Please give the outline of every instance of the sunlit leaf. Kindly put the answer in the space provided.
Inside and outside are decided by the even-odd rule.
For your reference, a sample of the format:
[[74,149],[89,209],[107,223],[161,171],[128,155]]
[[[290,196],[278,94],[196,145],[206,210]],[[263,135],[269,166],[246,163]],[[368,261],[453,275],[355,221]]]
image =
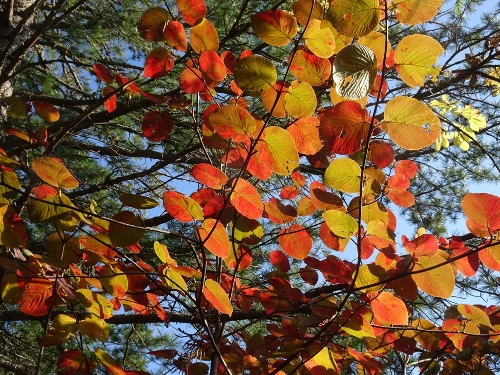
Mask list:
[[198,182],[207,186],[214,189],[219,190],[227,183],[228,179],[227,175],[219,169],[209,164],[205,163],[199,163],[192,168],[190,173]]
[[278,241],[281,247],[285,253],[294,258],[300,260],[304,259],[310,252],[312,248],[313,242],[312,238],[305,228],[301,225],[295,224],[287,228],[282,229],[279,233]]
[[174,67],[175,59],[173,55],[166,49],[162,47],[158,47],[151,51],[147,57],[145,62],[144,69],[144,76],[147,78],[154,78],[152,79],[160,78],[164,76]]
[[[422,291],[434,297],[447,298],[451,297],[455,284],[455,275],[452,266],[446,263],[445,259],[438,255],[431,256],[420,256],[414,265],[411,277]],[[430,269],[419,273],[414,272],[420,271]]]
[[399,146],[409,150],[418,150],[424,148],[433,144],[441,132],[441,127],[439,119],[431,109],[422,102],[412,98],[400,96],[390,100],[386,105],[382,126],[383,130],[387,132],[393,141]]
[[105,290],[114,297],[121,297],[127,292],[128,288],[128,282],[127,275],[118,269],[117,268],[113,269],[110,265],[104,265],[98,272],[100,277],[100,281]]
[[297,214],[296,210],[293,206],[284,204],[275,198],[271,198],[269,201],[264,203],[265,209],[265,216],[270,220],[278,224],[282,224],[287,223],[292,221],[296,218]]
[[399,298],[388,292],[382,291],[376,298],[371,301],[371,307],[375,318],[382,323],[390,325],[408,325],[408,312],[405,303]]
[[305,118],[300,118],[293,122],[287,129],[287,130],[291,135],[294,140],[298,152],[305,155],[313,155],[320,151],[323,146],[319,136],[319,120],[315,117],[307,117]]
[[88,289],[77,289],[76,293],[78,300],[86,307],[87,311],[103,319],[109,319],[113,314],[113,304],[103,296],[100,294],[92,291]]
[[199,20],[206,16],[207,8],[204,0],[176,0],[176,4],[180,14],[187,24],[193,25]]
[[264,206],[258,190],[250,183],[242,178],[238,178],[233,185],[233,190],[230,199],[236,210],[246,217],[252,219],[257,219],[261,217],[263,212]]
[[329,58],[334,54],[336,45],[335,42],[335,38],[331,30],[323,23],[318,19],[311,19],[308,24],[303,36],[305,44],[312,53],[317,56],[323,58]]
[[289,43],[297,33],[298,29],[297,23],[294,17],[288,13],[282,10],[269,10],[254,14],[251,18],[251,25],[253,30],[258,37],[266,43],[273,46],[283,46]]
[[377,140],[370,141],[369,148],[370,154],[369,158],[370,162],[374,164],[377,167],[381,169],[387,167],[392,164],[395,160],[395,153],[392,145],[386,142],[381,141]]
[[434,235],[428,234],[424,234],[419,236],[413,240],[409,241],[407,237],[405,236],[402,237],[402,243],[404,247],[411,255],[416,256],[421,256],[423,255],[428,256],[432,256],[436,254],[439,248],[439,244],[438,240]]
[[108,353],[103,350],[99,348],[98,347],[95,351],[95,353],[96,357],[99,361],[106,369],[111,375],[127,375],[126,371],[122,368],[116,360],[111,357]]
[[209,51],[203,51],[199,58],[200,69],[212,80],[217,81],[222,81],[226,76],[227,72],[226,67],[223,61],[217,53],[217,52],[211,50]]
[[175,48],[184,53],[187,49],[187,38],[185,30],[183,26],[179,21],[172,20],[167,22],[164,31],[164,38],[166,42],[170,47]]
[[420,34],[413,34],[405,37],[400,41],[396,48],[394,56],[396,68],[402,80],[409,86],[413,88],[424,85],[426,76],[436,77],[439,73],[441,68],[432,67],[436,64],[439,55],[445,51],[438,41],[429,36]]
[[274,173],[281,175],[289,175],[299,166],[299,158],[294,140],[290,134],[285,130],[276,126],[271,126],[264,129],[256,148],[258,155],[259,163],[265,166]]
[[384,48],[385,50],[386,65],[392,51],[391,45],[383,33],[377,32],[374,31],[358,40],[359,44],[369,47],[375,55],[378,63],[378,68],[381,69],[384,62]]
[[204,18],[198,23],[190,29],[190,42],[191,46],[196,53],[200,54],[204,51],[212,50],[216,52],[219,48],[219,38],[218,33],[216,29],[212,23],[208,19]]
[[50,301],[54,289],[54,285],[52,281],[42,278],[33,278],[25,286],[23,295],[19,303],[20,307],[20,311],[26,314],[34,316],[42,316],[47,314],[50,310],[53,304]]
[[42,180],[55,187],[63,189],[75,189],[79,184],[77,180],[65,166],[62,162],[57,159],[49,157],[37,157],[32,160],[32,167],[35,172]]
[[58,375],[66,375],[83,374],[87,374],[92,372],[91,367],[96,364],[94,363],[87,358],[85,356],[79,349],[71,349],[62,353],[58,359],[56,366]]
[[85,318],[77,323],[77,330],[81,332],[87,336],[92,340],[98,340],[107,341],[109,338],[109,327],[105,320],[101,319],[94,315],[90,315]]
[[171,133],[173,129],[174,125],[174,121],[169,113],[161,113],[152,111],[145,114],[142,121],[142,131],[144,135],[149,141],[154,142],[160,142],[166,139]]
[[[288,87],[291,87],[289,82],[282,83],[282,81],[279,81],[274,84],[266,89],[262,95],[262,101],[266,111],[270,113],[273,117],[281,118],[286,117],[286,113],[283,102],[285,96],[288,91]],[[275,99],[278,97],[278,100]]]
[[166,191],[163,195],[163,205],[166,211],[176,219],[182,222],[190,222],[194,220],[203,220],[203,214],[202,210],[200,206],[196,201],[189,197],[175,191]]
[[165,25],[171,18],[170,14],[166,9],[159,7],[154,7],[145,11],[142,16],[137,27],[140,36],[146,40],[151,41],[159,41],[163,40],[163,29]]
[[335,355],[329,346],[323,347],[320,351],[314,350],[313,355],[310,359],[305,362],[304,365],[309,371],[310,375],[334,375],[339,373],[340,368],[337,364],[335,359]]
[[256,55],[252,55],[239,60],[236,64],[234,75],[235,82],[246,94],[253,96],[259,96],[276,82],[277,78],[277,72],[273,63],[264,57]]
[[226,258],[229,254],[230,250],[230,244],[228,236],[226,230],[222,224],[214,219],[207,219],[203,221],[202,227],[197,227],[198,235],[204,246],[213,254],[222,258]]
[[296,18],[301,25],[305,26],[310,19],[319,19],[323,18],[324,9],[319,1],[311,0],[296,0],[292,5],[293,12]]
[[350,155],[365,147],[368,139],[368,134],[371,122],[371,118],[367,110],[358,103],[351,101],[344,101],[328,109],[322,114],[319,132],[328,154],[339,154]]
[[342,200],[339,196],[327,191],[326,187],[322,183],[318,181],[313,181],[309,187],[309,192],[310,198],[315,207],[321,210],[325,211],[331,209],[335,209],[345,211],[344,205]]
[[321,86],[330,78],[332,67],[331,63],[328,59],[317,56],[303,49],[300,49],[296,51],[290,64],[290,71],[294,77],[301,81],[305,81],[314,86]]
[[287,114],[294,117],[299,118],[307,117],[313,115],[316,109],[317,103],[316,93],[310,84],[304,81],[302,82],[294,81],[288,89],[288,93],[284,96],[284,107]]
[[482,234],[480,230],[487,232],[492,234],[500,230],[500,197],[486,193],[467,193],[462,200],[462,207],[468,220],[477,226],[479,230],[477,230],[473,227],[469,225],[470,228],[473,233]]
[[93,65],[93,70],[98,79],[106,83],[112,83],[114,80],[113,76],[105,66],[101,64],[97,63],[96,63],[94,64]]
[[203,76],[202,72],[195,68],[191,67],[186,67],[180,75],[179,80],[180,88],[185,92],[189,94],[193,94],[201,92],[205,90],[207,86],[204,80],[203,81]]
[[322,214],[323,218],[330,229],[337,236],[345,238],[349,238],[358,232],[358,224],[356,220],[351,216],[343,212],[336,210],[329,210]]
[[335,58],[334,65],[333,79],[336,85],[336,92],[341,96],[348,99],[356,100],[365,97],[369,92],[375,81],[377,73],[377,59],[371,49],[365,46],[356,44],[352,44],[347,46],[340,51]]
[[414,25],[426,22],[430,20],[437,15],[439,9],[443,2],[443,0],[393,0],[392,4],[395,8],[394,13],[399,21],[408,25]]
[[273,250],[269,255],[270,263],[282,272],[288,272],[290,269],[290,264],[288,259],[284,253],[279,250]]
[[250,219],[244,216],[238,216],[234,222],[231,231],[235,240],[244,244],[251,245],[255,245],[259,243],[264,233],[263,228],[258,220]]
[[231,316],[233,311],[233,308],[230,301],[228,296],[224,289],[215,281],[210,279],[206,279],[203,290],[203,294],[207,300],[211,303],[212,306],[222,313]]
[[348,158],[334,159],[325,171],[324,179],[324,183],[328,186],[343,192],[350,193],[359,192],[360,188],[361,168],[354,160]]
[[364,293],[368,293],[377,292],[383,289],[384,285],[383,280],[387,279],[387,273],[384,268],[378,265],[372,263],[370,264],[364,264],[360,266],[355,281],[355,287],[360,289]]
[[217,133],[225,139],[228,139],[232,138],[235,142],[240,142],[246,140],[256,127],[256,122],[253,116],[244,108],[230,104],[225,106],[220,107],[210,113],[209,118],[210,124]]
[[380,19],[379,0],[337,0],[334,5],[330,7],[326,17],[341,34],[352,37],[358,37],[369,34],[372,31],[378,26]]

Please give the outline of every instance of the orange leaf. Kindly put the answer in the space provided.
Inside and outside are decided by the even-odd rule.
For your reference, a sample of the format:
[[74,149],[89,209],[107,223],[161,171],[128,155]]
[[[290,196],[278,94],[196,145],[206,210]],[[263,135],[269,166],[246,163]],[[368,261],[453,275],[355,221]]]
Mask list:
[[203,79],[203,75],[198,69],[187,66],[179,76],[179,80],[180,88],[185,92],[189,94],[193,94],[201,92],[206,89],[206,85]]
[[323,145],[320,139],[319,132],[319,120],[315,117],[310,117],[300,118],[293,122],[287,129],[294,140],[298,152],[305,155],[313,155],[322,149]]
[[45,121],[50,122],[55,122],[59,120],[60,116],[58,109],[53,105],[49,103],[42,101],[35,101],[34,100],[33,105],[36,111],[37,115]]
[[54,285],[51,281],[41,278],[32,278],[25,284],[23,296],[19,302],[20,307],[20,311],[26,314],[34,316],[43,316],[47,314],[51,308],[51,304],[49,300],[52,296]]
[[281,247],[287,254],[296,259],[301,260],[305,258],[310,252],[312,248],[313,242],[312,238],[304,227],[298,224],[294,224],[287,228],[282,229],[279,233],[278,241]]
[[154,142],[160,142],[166,139],[171,133],[173,129],[174,120],[169,113],[161,113],[152,111],[145,114],[142,121],[142,131],[144,135],[149,141]]
[[57,369],[57,374],[61,375],[88,374],[92,372],[90,368],[93,364],[80,350],[76,349],[71,349],[62,353],[59,358],[56,365]]
[[182,222],[190,222],[194,220],[203,220],[203,213],[198,203],[191,198],[175,191],[166,191],[163,195],[163,204],[166,211],[176,219]]
[[173,20],[168,22],[165,27],[164,34],[164,38],[166,42],[170,47],[175,48],[180,51],[184,53],[187,49],[187,38],[185,30],[182,24],[178,21]]
[[233,105],[228,105],[226,106],[220,107],[210,113],[209,118],[210,124],[217,133],[225,139],[231,138],[236,142],[241,142],[246,140],[256,127],[256,121],[246,109]]
[[201,22],[191,28],[190,33],[190,42],[191,46],[196,53],[200,54],[204,51],[210,50],[217,51],[219,48],[219,38],[217,30],[209,20],[204,17]]
[[[115,95],[111,95],[109,98],[104,101],[104,105],[109,114],[115,111],[117,106],[117,98],[116,93]],[[115,91],[115,89],[114,88],[110,86],[106,86],[103,90],[103,97],[106,97]]]
[[392,294],[388,292],[382,291],[375,299],[371,301],[371,307],[374,315],[376,319],[385,324],[402,325],[408,324],[408,312],[405,303],[400,299]]
[[115,75],[115,79],[116,83],[126,91],[133,95],[139,95],[141,91],[139,87],[136,82],[135,82],[130,78],[125,77],[119,73]]
[[227,183],[228,179],[227,175],[219,169],[209,164],[205,163],[199,163],[193,167],[190,173],[198,182],[207,186],[214,189],[219,190]]
[[468,220],[477,226],[477,229],[469,225],[469,229],[475,234],[481,237],[482,232],[486,232],[492,234],[500,230],[500,197],[491,194],[483,193],[475,194],[477,193],[467,193],[462,200],[462,207]]
[[284,253],[279,250],[274,250],[269,254],[270,262],[273,265],[279,270],[282,272],[287,272],[290,270],[290,266],[288,258],[286,257]]
[[44,181],[53,186],[63,189],[75,189],[79,184],[75,177],[71,173],[64,165],[64,164],[55,158],[45,157],[38,157],[33,159],[32,164],[33,169],[38,176]]
[[281,175],[290,175],[298,167],[299,159],[295,143],[291,135],[285,130],[276,126],[269,126],[263,131],[256,148],[258,152],[258,158],[260,163],[275,173]]
[[151,51],[146,59],[144,69],[144,76],[148,78],[154,78],[152,79],[160,78],[164,76],[174,67],[175,59],[173,55],[166,49],[162,47],[158,47]]
[[230,197],[231,203],[235,206],[236,210],[246,217],[252,219],[257,219],[261,217],[263,212],[264,206],[261,198],[259,193],[255,187],[247,181],[241,178],[239,178],[233,186],[233,191]]
[[423,234],[411,241],[410,242],[406,236],[402,236],[402,243],[405,248],[411,255],[415,256],[419,256],[423,255],[427,256],[431,256],[436,254],[439,248],[439,244],[438,240],[434,235],[428,234]]
[[205,285],[203,289],[203,294],[210,304],[220,312],[227,315],[232,316],[233,308],[230,301],[228,296],[224,289],[215,281],[210,279],[205,280]]
[[208,249],[213,254],[222,258],[227,258],[229,254],[230,250],[230,244],[228,236],[226,230],[222,224],[214,219],[209,218],[204,221],[201,227],[197,228],[199,238],[203,243],[204,247]]
[[328,59],[319,57],[303,49],[299,49],[295,54],[290,65],[290,71],[294,77],[301,81],[305,81],[314,86],[321,86],[330,78],[332,67],[331,63]]
[[204,0],[176,0],[176,4],[178,8],[181,15],[186,22],[186,23],[190,25],[194,25],[198,21],[206,16],[207,9]]
[[293,206],[289,205],[285,205],[275,198],[271,198],[269,201],[264,204],[265,208],[265,215],[273,222],[279,224],[287,223],[292,221],[296,218],[297,214],[296,210]]

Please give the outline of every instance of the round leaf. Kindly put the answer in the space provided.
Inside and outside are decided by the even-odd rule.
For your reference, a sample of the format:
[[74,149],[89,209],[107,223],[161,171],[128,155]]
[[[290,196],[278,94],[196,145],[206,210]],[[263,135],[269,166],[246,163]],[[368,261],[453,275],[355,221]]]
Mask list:
[[154,142],[160,142],[164,140],[169,136],[173,129],[174,124],[172,118],[169,113],[162,113],[151,111],[146,114],[143,119],[142,124],[142,131],[144,135],[149,141]]
[[388,292],[382,291],[375,299],[371,301],[371,307],[375,318],[382,323],[389,325],[408,325],[408,312],[405,303],[399,298]]
[[[432,256],[420,256],[415,264],[413,268],[413,272],[428,269],[430,270],[419,273],[412,273],[411,277],[419,288],[424,292],[434,297],[447,298],[451,297],[455,284],[455,275],[452,266],[449,264],[443,264],[446,260],[437,254]],[[439,267],[431,269],[428,268],[439,266]]]
[[200,206],[196,201],[189,197],[175,191],[166,191],[163,195],[163,204],[166,211],[176,219],[182,222],[190,222],[194,220],[203,220],[203,213]]
[[197,228],[199,238],[203,243],[205,248],[213,254],[222,258],[227,258],[229,254],[230,250],[230,244],[228,236],[226,230],[222,224],[214,219],[207,219],[203,222],[202,227]]
[[311,116],[313,115],[316,109],[317,103],[316,93],[310,84],[304,81],[305,82],[294,81],[288,89],[288,93],[284,96],[284,107],[287,114],[294,117],[299,118]]
[[196,53],[200,54],[204,51],[210,50],[217,51],[219,48],[219,38],[218,33],[216,29],[212,23],[207,19],[203,18],[201,22],[192,27],[190,31],[190,42],[191,46]]
[[289,43],[293,37],[297,34],[298,26],[294,17],[288,13],[282,10],[270,10],[266,11],[260,12],[251,17],[251,24],[252,28],[258,37],[266,43],[273,46],[283,46]]
[[205,163],[199,163],[193,167],[190,173],[198,182],[207,186],[211,188],[219,190],[227,183],[228,179],[227,175],[219,169],[209,164]]
[[369,34],[372,31],[378,26],[380,19],[379,0],[336,0],[334,4],[328,9],[327,18],[338,31],[345,36],[358,37]]
[[285,130],[276,126],[269,126],[263,132],[256,148],[258,152],[258,158],[259,162],[275,173],[281,175],[290,175],[299,166],[299,157],[296,149],[294,140],[290,134]]
[[408,25],[414,25],[426,22],[430,20],[437,15],[439,9],[443,2],[443,0],[393,0],[392,4],[395,8],[394,14],[399,21]]
[[162,47],[158,47],[150,52],[146,60],[144,68],[144,76],[147,78],[154,78],[152,79],[160,78],[164,76],[173,68],[175,60],[174,56],[167,50]]
[[313,241],[310,235],[304,227],[298,224],[295,224],[287,228],[282,229],[279,233],[278,241],[281,247],[285,253],[292,257],[296,259],[301,260],[308,256],[312,248]]
[[334,62],[334,68],[333,79],[336,85],[336,92],[341,96],[348,99],[357,100],[362,98],[369,93],[375,81],[377,73],[377,60],[372,50],[368,47],[356,44],[345,46],[337,55]]
[[64,164],[55,158],[45,157],[37,157],[32,160],[32,167],[35,172],[42,180],[51,185],[61,189],[75,189],[79,184],[75,177],[71,173],[64,165]]
[[324,179],[324,183],[331,188],[347,193],[352,193],[359,192],[360,186],[361,169],[357,163],[354,160],[347,158],[333,160],[325,171]]
[[318,57],[327,58],[331,57],[334,54],[336,45],[334,36],[331,30],[323,23],[318,19],[311,19],[305,31],[303,36],[305,41],[305,44],[312,53]]
[[236,63],[234,77],[236,84],[249,95],[254,96],[259,96],[276,82],[277,78],[277,74],[275,66],[267,59],[261,56],[255,55],[251,55],[240,60]]
[[143,13],[138,25],[137,28],[140,36],[146,40],[151,41],[163,41],[163,29],[165,25],[171,18],[170,14],[166,9],[159,7],[154,7],[147,10]]
[[204,0],[176,0],[176,4],[180,14],[183,18],[189,25],[193,25],[199,20],[206,16],[207,8]]
[[323,213],[323,217],[330,230],[336,235],[343,238],[349,238],[358,232],[358,224],[356,220],[351,216],[343,212],[336,210],[328,210]]
[[233,186],[233,190],[231,195],[230,200],[238,212],[239,212],[244,216],[250,219],[257,219],[261,217],[264,209],[264,205],[261,198],[259,193],[255,187],[247,181],[241,178],[239,178]]

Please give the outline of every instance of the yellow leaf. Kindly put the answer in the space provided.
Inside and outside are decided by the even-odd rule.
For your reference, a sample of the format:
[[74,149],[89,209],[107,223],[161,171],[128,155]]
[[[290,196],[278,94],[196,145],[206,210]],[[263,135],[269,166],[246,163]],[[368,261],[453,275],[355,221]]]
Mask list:
[[408,25],[414,25],[428,21],[436,16],[443,1],[444,0],[393,0],[392,3],[395,8],[394,14],[399,21]]
[[228,296],[224,289],[215,281],[210,279],[205,280],[205,285],[203,289],[203,294],[210,304],[220,312],[232,316],[233,308],[230,301]]
[[287,114],[297,118],[301,118],[311,116],[314,114],[317,104],[316,94],[311,85],[307,82],[294,81],[288,89],[288,93],[284,96],[284,107]]
[[427,35],[414,34],[405,37],[400,41],[396,48],[394,56],[396,68],[402,80],[409,86],[413,88],[424,85],[426,76],[436,76],[440,73],[440,68],[433,67],[436,63],[439,56],[444,50],[438,41]]
[[336,0],[334,4],[330,7],[326,17],[341,34],[352,37],[358,37],[369,34],[372,31],[378,26],[380,19],[379,0]]
[[360,186],[361,167],[353,160],[348,158],[334,159],[325,171],[324,179],[324,183],[331,188],[347,193],[352,193],[359,192]]
[[325,58],[329,58],[334,54],[336,45],[335,42],[335,38],[331,30],[318,19],[311,19],[304,33],[305,44],[309,49],[314,54],[319,57]]
[[77,329],[88,337],[93,340],[98,340],[107,341],[109,337],[109,329],[108,325],[106,321],[94,315],[91,315],[77,323]]
[[[411,277],[419,288],[424,292],[434,297],[447,298],[451,297],[455,284],[455,275],[452,266],[449,264],[443,264],[446,260],[437,254],[432,256],[419,256],[413,268]],[[415,271],[422,271],[424,272],[415,273]],[[422,270],[430,269],[427,272]],[[429,269],[433,267],[437,267],[438,268]]]
[[33,169],[38,176],[44,181],[53,186],[63,189],[75,189],[79,184],[75,177],[71,173],[64,165],[63,163],[56,159],[48,157],[38,157],[33,159],[32,164]]
[[277,78],[277,72],[275,67],[271,61],[261,56],[256,55],[252,55],[239,60],[236,64],[234,75],[234,80],[239,87],[249,95],[254,96],[259,96],[276,82]]
[[338,210],[328,210],[323,213],[323,217],[330,230],[336,235],[343,238],[348,238],[357,233],[358,228],[358,224],[356,220],[351,216],[345,213]]

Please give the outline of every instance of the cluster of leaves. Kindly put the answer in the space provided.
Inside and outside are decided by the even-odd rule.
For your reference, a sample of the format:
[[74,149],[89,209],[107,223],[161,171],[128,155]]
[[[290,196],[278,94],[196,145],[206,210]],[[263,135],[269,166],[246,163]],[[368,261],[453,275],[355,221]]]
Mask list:
[[[331,2],[296,0],[289,9],[265,9],[250,16],[250,25],[261,47],[239,51],[223,50],[223,42],[203,0],[177,0],[175,6],[146,8],[138,22],[138,34],[153,46],[142,66],[143,79],[116,72],[107,64],[94,62],[92,72],[102,84],[98,99],[73,120],[55,128],[62,115],[54,102],[8,97],[11,118],[33,120],[31,105],[43,124],[33,131],[10,127],[6,133],[22,145],[0,154],[0,243],[6,254],[1,257],[3,302],[19,306],[20,314],[47,319],[47,328],[39,342],[42,347],[67,345],[70,339],[105,343],[109,338],[109,323],[183,322],[198,328],[189,345],[196,348],[185,354],[169,348],[148,354],[169,360],[180,371],[190,374],[223,373],[232,374],[336,374],[355,366],[363,373],[380,374],[392,355],[404,369],[413,362],[422,372],[452,374],[478,371],[491,374],[500,350],[498,306],[450,304],[439,319],[430,319],[422,305],[431,298],[450,299],[458,277],[473,277],[481,266],[500,272],[500,196],[468,193],[460,200],[470,234],[449,239],[420,231],[412,240],[402,235],[400,252],[396,237],[397,220],[388,203],[408,209],[416,203],[410,188],[420,166],[405,156],[448,140],[442,129],[446,112],[468,119],[468,127],[459,124],[457,145],[474,140],[475,133],[485,127],[486,118],[470,106],[460,106],[445,99],[426,104],[422,95],[394,95],[390,85],[402,82],[408,90],[433,86],[436,92],[445,81],[437,62],[444,49],[435,38],[417,32],[395,39],[389,27],[424,24],[437,15],[443,0],[410,1],[342,0]],[[128,180],[118,176],[90,186],[57,151],[63,141],[85,129],[85,120],[103,104],[105,120],[123,110],[136,111],[138,127],[132,133],[148,146],[137,153],[157,163],[126,178],[132,180],[147,176],[149,185],[129,184],[133,190],[118,189],[119,208],[108,215],[99,211],[99,203],[74,199]],[[65,347],[57,362],[58,374],[91,373],[98,364],[114,374],[139,373],[127,369],[97,344],[91,354],[81,346]],[[32,250],[28,233],[32,227],[50,228],[41,252]],[[196,191],[188,195],[179,177],[173,184],[168,177],[177,168]],[[109,152],[97,143],[87,146],[87,155]],[[168,94],[160,89],[163,82],[176,86]],[[265,322],[261,330],[248,329],[255,322]],[[134,155],[133,151],[121,148],[117,155]],[[158,217],[146,212],[157,212],[160,201],[164,209]],[[498,45],[492,39],[490,48],[498,56]],[[354,252],[354,262],[340,254]],[[239,33],[234,27],[225,36]]]

